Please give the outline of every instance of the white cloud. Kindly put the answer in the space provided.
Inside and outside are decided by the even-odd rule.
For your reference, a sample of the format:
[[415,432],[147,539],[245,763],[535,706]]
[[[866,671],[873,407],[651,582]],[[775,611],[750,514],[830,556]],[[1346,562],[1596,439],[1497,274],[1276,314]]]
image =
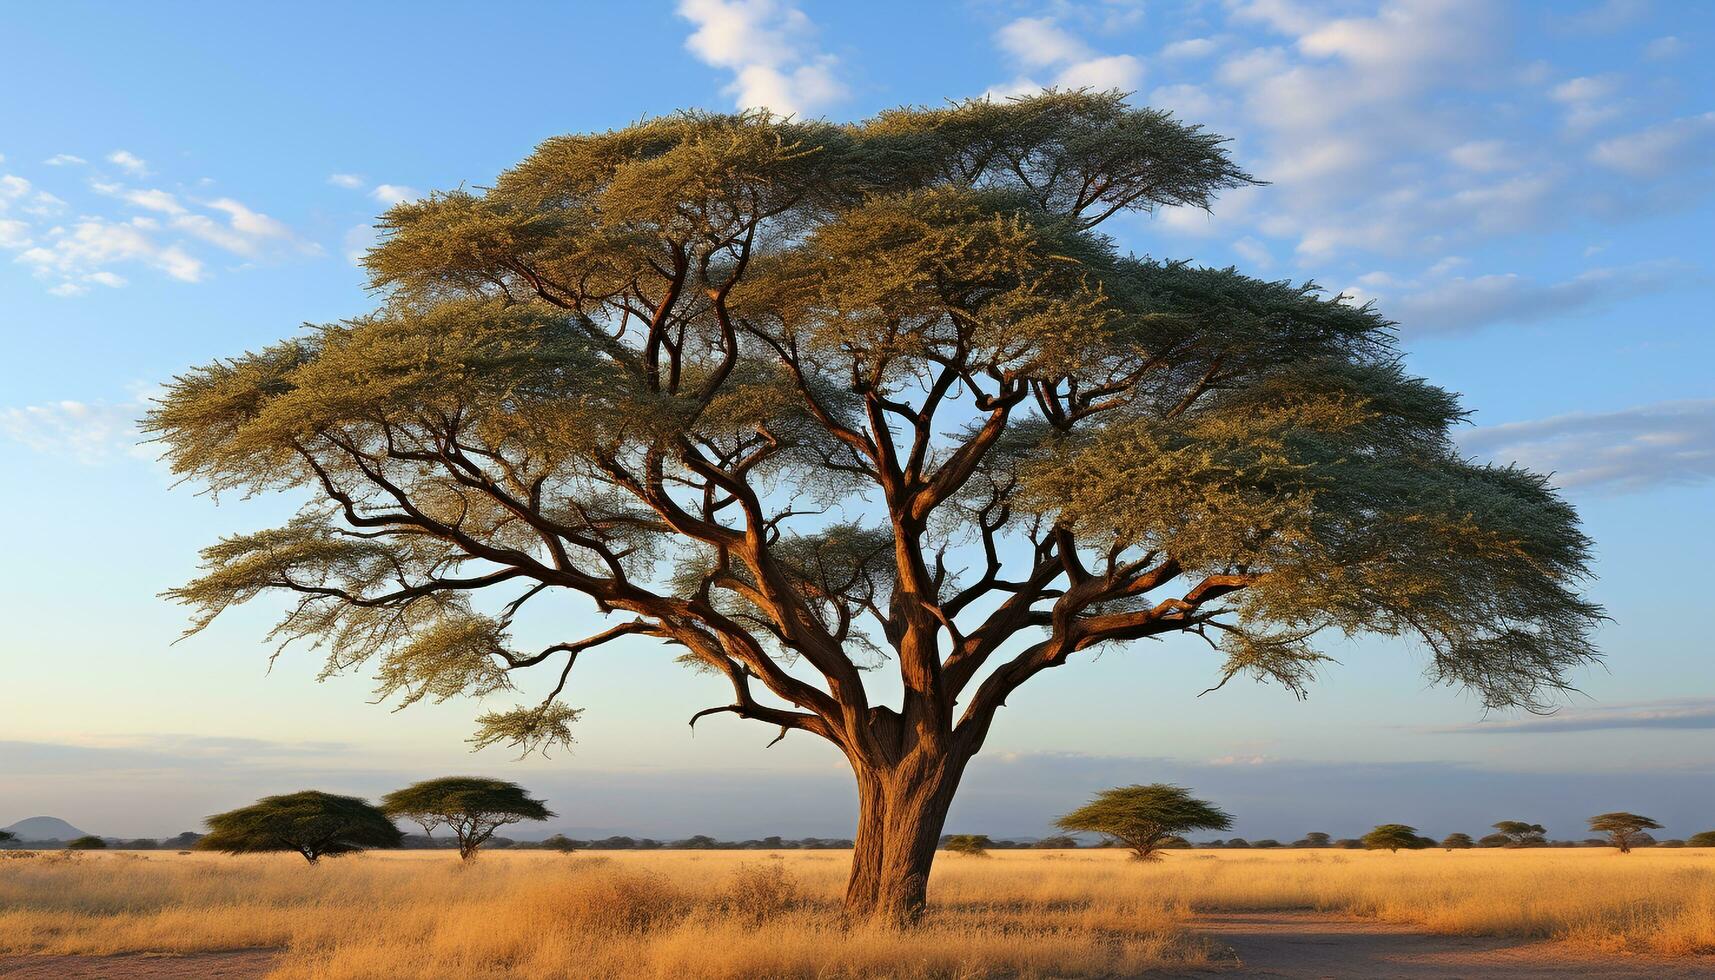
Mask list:
[[[1134,91],[1144,78],[1144,63],[1132,54],[1100,55],[1049,17],[1017,18],[996,32],[996,43],[1022,68],[1028,70],[1055,70],[1051,84],[1056,88]],[[1003,85],[991,87],[985,94],[991,99],[1031,94],[1043,88],[1030,75],[1022,75]]]
[[1679,37],[1670,35],[1654,39],[1645,46],[1644,55],[1648,60],[1666,60],[1676,57],[1684,52],[1687,46]]
[[31,242],[30,226],[22,220],[0,218],[0,248],[17,249],[28,246]]
[[1715,111],[1677,119],[1601,142],[1592,150],[1591,159],[1602,166],[1636,177],[1660,177],[1678,174],[1706,179],[1706,175],[1697,174],[1715,158]]
[[421,197],[420,191],[408,186],[382,183],[378,185],[370,191],[370,196],[381,203],[390,206]]
[[1447,154],[1448,158],[1457,165],[1467,170],[1478,172],[1490,172],[1509,168],[1516,163],[1506,141],[1496,139],[1467,141],[1454,147]]
[[328,183],[340,187],[348,189],[357,189],[362,187],[364,183],[363,178],[357,175],[342,173],[335,173],[328,176]]
[[1567,126],[1579,130],[1589,129],[1618,117],[1621,111],[1620,105],[1613,101],[1619,90],[1619,79],[1612,75],[1574,77],[1550,89],[1550,97],[1565,106]]
[[262,213],[257,212],[230,198],[221,198],[208,202],[208,207],[228,214],[231,227],[237,232],[255,239],[288,239],[292,237],[289,229],[282,223]]
[[141,438],[135,422],[148,406],[140,394],[135,400],[118,403],[67,400],[0,409],[0,435],[39,453],[70,458],[85,464],[100,464],[125,456],[148,458],[155,454],[139,444]]
[[1056,76],[1055,83],[1058,88],[1088,88],[1100,91],[1115,90],[1132,91],[1139,85],[1143,77],[1144,71],[1142,62],[1132,55],[1116,55],[1085,60],[1069,65]]
[[186,210],[172,193],[158,189],[124,191],[121,195],[127,202],[139,207],[171,215],[186,214]]
[[681,0],[676,12],[697,27],[685,43],[694,56],[712,66],[733,71],[734,81],[725,88],[739,108],[766,108],[781,114],[804,114],[830,105],[844,98],[848,91],[837,75],[838,59],[821,51],[815,41],[815,27],[807,15],[786,0]]
[[139,177],[146,176],[149,172],[145,161],[126,150],[117,150],[107,156],[107,160],[133,176]]
[[197,282],[203,277],[203,263],[177,245],[162,245],[149,234],[158,226],[145,218],[130,222],[115,222],[97,217],[85,217],[68,228],[52,228],[41,243],[22,251],[16,261],[32,268],[38,276],[74,283],[106,266],[121,263],[138,263],[158,270],[175,279],[186,282]]
[[54,166],[82,165],[88,162],[84,159],[74,155],[61,153],[53,156],[43,161],[45,165]]
[[1500,462],[1517,462],[1535,470],[1552,472],[1558,485],[1568,488],[1590,488],[1613,492],[1640,490],[1655,486],[1695,484],[1715,479],[1715,399],[1666,402],[1607,413],[1575,413],[1539,420],[1476,428],[1460,436],[1463,449]]
[[18,200],[28,195],[32,186],[27,179],[11,174],[0,175],[0,208],[7,207],[9,202]]
[[1220,42],[1212,38],[1203,37],[1182,40],[1170,43],[1161,49],[1160,56],[1169,59],[1193,59],[1206,57],[1214,53],[1220,47]]
[[1246,236],[1232,243],[1232,250],[1237,254],[1259,268],[1264,269],[1270,268],[1274,263],[1273,257],[1265,244],[1250,236]]
[[1450,333],[1467,331],[1494,324],[1535,322],[1583,310],[1597,309],[1624,297],[1660,289],[1672,283],[1680,269],[1676,266],[1651,264],[1620,268],[1594,269],[1562,282],[1544,283],[1516,274],[1491,274],[1471,278],[1457,277],[1441,281],[1421,290],[1398,297],[1389,303],[1389,314],[1411,333]]
[[1064,63],[1080,61],[1092,57],[1092,52],[1084,43],[1057,26],[1051,18],[1020,18],[1002,27],[996,34],[996,39],[1001,48],[1026,67],[1041,68]]

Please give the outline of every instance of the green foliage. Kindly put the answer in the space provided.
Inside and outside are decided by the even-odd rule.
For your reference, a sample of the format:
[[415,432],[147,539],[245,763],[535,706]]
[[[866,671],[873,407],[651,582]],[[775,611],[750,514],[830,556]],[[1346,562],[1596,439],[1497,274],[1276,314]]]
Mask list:
[[543,848],[570,854],[578,849],[578,844],[562,834],[555,834],[545,839],[542,843]]
[[[944,773],[955,752],[973,751],[1014,689],[1078,654],[1176,632],[1196,632],[1219,649],[1218,684],[1243,674],[1303,692],[1326,660],[1323,638],[1363,632],[1422,640],[1433,679],[1470,688],[1486,705],[1540,708],[1596,657],[1589,637],[1601,611],[1580,595],[1591,550],[1574,512],[1537,474],[1465,461],[1450,436],[1466,414],[1454,396],[1403,369],[1391,324],[1381,313],[1301,284],[1121,254],[1099,224],[1119,212],[1209,205],[1221,191],[1256,182],[1233,163],[1219,137],[1109,93],[1073,92],[895,110],[847,126],[742,114],[683,113],[606,132],[555,137],[481,189],[435,194],[388,211],[382,240],[365,258],[377,309],[175,377],[144,424],[177,475],[216,494],[285,491],[304,504],[284,525],[223,539],[204,550],[200,575],[168,595],[192,608],[192,632],[233,606],[267,595],[289,599],[271,639],[321,648],[328,673],[372,669],[380,697],[399,704],[509,693],[513,672],[540,666],[558,681],[539,703],[483,711],[474,746],[567,747],[580,711],[564,702],[577,658],[596,647],[645,636],[732,689],[710,710],[828,739],[860,768]],[[568,594],[613,624],[584,638],[519,650],[520,619]],[[902,707],[873,704],[862,672],[896,664]]]
[[91,850],[106,849],[109,845],[99,836],[88,835],[76,838],[67,842],[65,846],[69,850]]
[[542,802],[531,797],[516,783],[489,778],[453,776],[423,781],[385,795],[380,808],[392,820],[404,819],[420,825],[427,836],[443,825],[451,830],[458,841],[461,858],[468,861],[474,858],[479,848],[492,837],[499,827],[525,820],[545,820],[554,815]]
[[944,844],[944,849],[950,852],[973,857],[988,857],[988,848],[994,845],[987,835],[975,834],[959,834],[947,837]]
[[1589,818],[1588,823],[1590,831],[1607,834],[1611,844],[1623,853],[1629,852],[1633,846],[1640,846],[1654,841],[1645,831],[1662,828],[1660,824],[1648,817],[1622,811],[1602,814]]
[[329,794],[317,791],[302,791],[297,793],[266,797],[249,806],[210,816],[206,821],[210,832],[196,841],[195,849],[233,854],[275,852],[297,852],[313,865],[323,856],[353,853],[372,848],[394,848],[400,845],[402,834],[381,810],[359,798]]
[[1540,846],[1546,842],[1544,826],[1521,821],[1503,820],[1492,825],[1498,833],[1509,839],[1510,847]]
[[1187,789],[1169,784],[1157,783],[1148,785],[1134,785],[1101,791],[1091,802],[1057,819],[1056,826],[1065,831],[1097,833],[1116,840],[1132,850],[1136,859],[1150,861],[1169,838],[1194,830],[1229,830],[1232,822],[1231,815],[1204,801],[1192,797]]
[[1686,846],[1693,847],[1715,847],[1715,830],[1710,831],[1699,832],[1686,839]]
[[9,845],[18,839],[14,833],[7,831],[0,830],[0,848]]
[[1440,846],[1447,850],[1464,849],[1470,849],[1476,846],[1471,836],[1464,833],[1456,832],[1448,835],[1441,841]]
[[[1377,826],[1361,838],[1365,847],[1374,850],[1385,849],[1395,853],[1400,849],[1418,849],[1424,846],[1425,839],[1419,836],[1415,828],[1401,824],[1384,824]],[[1434,846],[1434,841],[1428,841],[1428,846]]]

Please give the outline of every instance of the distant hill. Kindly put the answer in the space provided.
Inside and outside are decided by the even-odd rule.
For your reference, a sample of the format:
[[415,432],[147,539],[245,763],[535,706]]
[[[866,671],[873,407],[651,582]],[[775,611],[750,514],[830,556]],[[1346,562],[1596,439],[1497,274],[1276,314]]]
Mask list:
[[54,840],[67,841],[89,835],[60,818],[45,816],[38,816],[21,820],[9,826],[0,829],[14,833],[20,841],[41,841]]

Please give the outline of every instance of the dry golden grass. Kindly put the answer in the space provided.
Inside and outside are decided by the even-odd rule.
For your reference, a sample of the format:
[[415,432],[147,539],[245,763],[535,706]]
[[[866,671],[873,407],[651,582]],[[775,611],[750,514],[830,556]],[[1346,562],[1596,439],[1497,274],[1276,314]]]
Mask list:
[[842,852],[630,852],[565,855],[541,852],[490,852],[468,869],[444,852],[383,853],[341,858],[311,869],[295,856],[137,855],[115,853],[0,860],[0,953],[192,952],[266,946],[286,949],[276,976],[290,979],[423,976],[832,977],[950,977],[1111,975],[1207,960],[1213,949],[1191,929],[1196,911],[1313,908],[1418,924],[1432,931],[1557,939],[1593,952],[1637,951],[1674,955],[1715,952],[1715,850],[1484,851],[1375,853],[1334,851],[1176,852],[1154,864],[1129,863],[1119,851],[997,852],[991,861],[943,856],[931,884],[932,911],[922,929],[898,933],[843,927],[837,909],[848,857]]

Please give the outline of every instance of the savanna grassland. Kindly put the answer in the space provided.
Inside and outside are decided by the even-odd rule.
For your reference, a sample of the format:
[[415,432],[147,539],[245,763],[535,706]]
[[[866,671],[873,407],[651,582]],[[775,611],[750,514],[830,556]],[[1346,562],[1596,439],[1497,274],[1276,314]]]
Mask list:
[[1137,863],[1112,850],[1000,852],[986,858],[944,855],[935,865],[930,910],[921,928],[900,932],[845,927],[838,912],[848,864],[844,852],[492,852],[465,868],[447,852],[372,853],[307,865],[298,857],[59,852],[0,858],[0,955],[157,953],[184,954],[263,947],[282,949],[271,976],[286,978],[436,976],[839,977],[1117,976],[1219,963],[1226,951],[1195,929],[1200,913],[1286,909],[1342,912],[1445,934],[1539,938],[1588,955],[1640,953],[1680,957],[1715,952],[1715,849],[1646,850],[1623,856],[1606,849],[1382,853],[1344,851],[1174,852],[1160,862]]

